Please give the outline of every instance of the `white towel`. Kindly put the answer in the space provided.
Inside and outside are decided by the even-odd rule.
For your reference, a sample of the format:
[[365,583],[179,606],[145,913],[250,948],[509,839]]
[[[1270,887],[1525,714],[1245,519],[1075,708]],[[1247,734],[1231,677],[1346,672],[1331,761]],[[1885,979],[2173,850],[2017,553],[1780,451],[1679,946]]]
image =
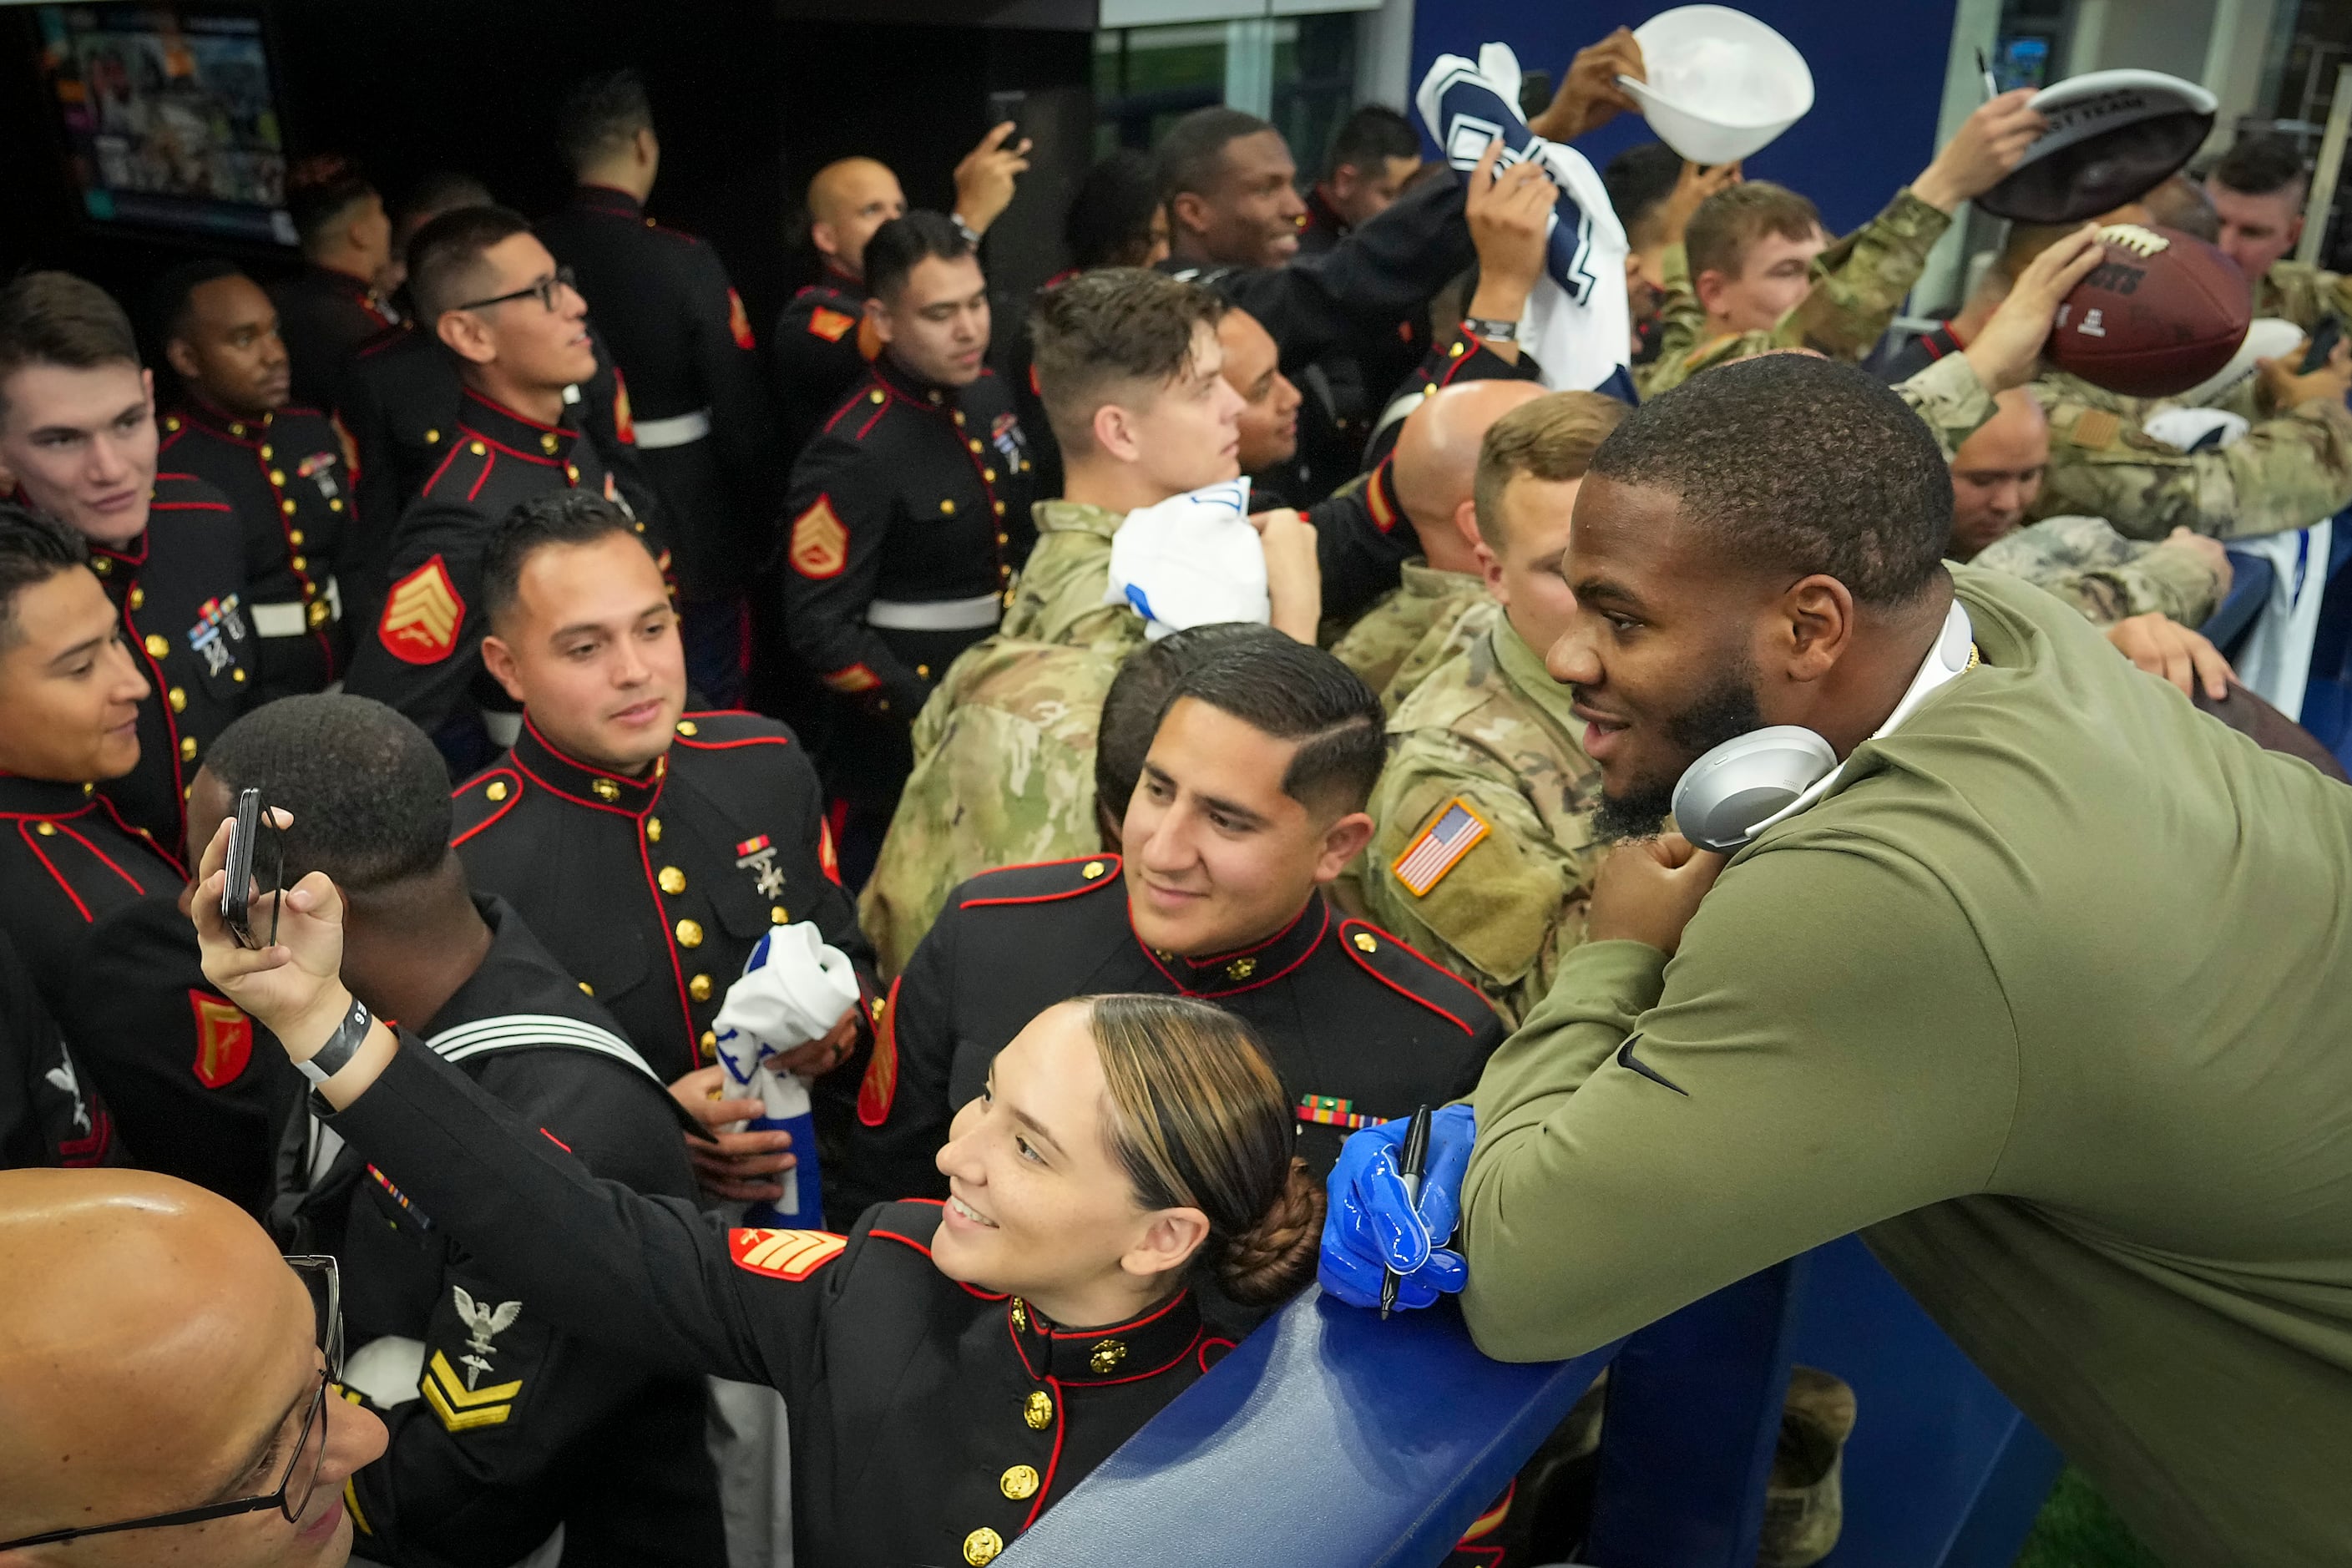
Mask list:
[[1262,542],[1248,516],[1249,481],[1245,477],[1208,486],[1130,512],[1114,534],[1105,604],[1127,604],[1145,617],[1150,640],[1197,626],[1242,621],[1267,624],[1272,608]]

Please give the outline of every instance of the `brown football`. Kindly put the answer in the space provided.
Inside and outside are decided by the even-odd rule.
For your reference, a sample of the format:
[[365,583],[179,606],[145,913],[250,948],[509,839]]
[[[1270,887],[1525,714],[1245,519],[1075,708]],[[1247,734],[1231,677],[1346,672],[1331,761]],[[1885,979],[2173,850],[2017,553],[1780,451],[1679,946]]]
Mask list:
[[2116,393],[2132,396],[2168,397],[2188,390],[2221,369],[2235,352],[2251,324],[2251,291],[2239,268],[2215,246],[2170,227],[2116,224],[2098,230],[2105,258],[2060,304],[2043,354],[2048,363]]

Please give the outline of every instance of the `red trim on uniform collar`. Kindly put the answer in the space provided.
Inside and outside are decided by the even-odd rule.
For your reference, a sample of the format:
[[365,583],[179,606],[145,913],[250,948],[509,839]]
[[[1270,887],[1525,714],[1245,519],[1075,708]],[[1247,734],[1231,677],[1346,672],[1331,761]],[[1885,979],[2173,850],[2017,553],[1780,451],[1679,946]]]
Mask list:
[[[656,759],[645,778],[637,779],[593,766],[569,755],[547,739],[525,710],[521,718],[521,731],[510,753],[514,765],[527,776],[559,795],[578,804],[627,816],[641,816],[656,805],[667,777],[667,755]],[[600,783],[612,788],[613,798],[606,800],[597,787]]]
[[862,299],[866,294],[865,279],[852,275],[827,257],[822,264],[819,286],[829,285],[844,292],[851,292]]
[[[199,392],[191,387],[185,401],[168,411],[188,424],[199,426],[223,439],[249,447],[257,447],[270,426],[275,414],[266,414],[257,420],[231,414],[205,399]],[[247,433],[240,436],[235,426],[245,426]]]
[[[143,528],[137,537],[135,552],[127,548],[104,544],[93,540],[86,540],[87,547],[93,555],[110,558],[133,567],[143,566],[148,558],[150,540],[149,531]],[[150,506],[156,504],[151,490]]]
[[[1099,1386],[1139,1381],[1165,1373],[1189,1360],[1204,1331],[1195,1296],[1188,1289],[1183,1289],[1150,1312],[1122,1322],[1083,1330],[1058,1329],[1029,1302],[1014,1297],[1006,1303],[1006,1329],[1025,1370],[1032,1378],[1074,1386]],[[1108,1350],[1108,1360],[1098,1368],[1094,1362],[1097,1352]]]
[[[570,439],[575,439],[578,432],[561,425],[550,425],[535,420],[486,396],[471,386],[466,385],[460,387],[463,398],[470,400],[482,408],[536,432],[557,434]],[[465,411],[461,409],[460,423],[466,423]]]
[[877,381],[894,395],[917,406],[945,411],[957,406],[956,394],[960,389],[948,387],[922,380],[898,362],[887,351],[872,363],[871,370]]
[[[1136,932],[1135,939],[1151,963],[1186,995],[1213,997],[1235,994],[1267,985],[1297,969],[1323,941],[1332,923],[1328,902],[1319,896],[1312,896],[1291,921],[1274,935],[1250,946],[1194,959],[1156,952]],[[1131,896],[1126,908],[1133,934]]]

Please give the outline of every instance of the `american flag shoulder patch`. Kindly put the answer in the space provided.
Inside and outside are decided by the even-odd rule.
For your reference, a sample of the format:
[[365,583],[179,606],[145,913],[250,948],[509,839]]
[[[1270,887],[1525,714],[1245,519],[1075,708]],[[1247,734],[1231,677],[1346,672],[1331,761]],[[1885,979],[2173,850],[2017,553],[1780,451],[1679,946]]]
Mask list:
[[1392,861],[1391,869],[1400,883],[1417,898],[1426,896],[1491,830],[1490,825],[1459,796],[1451,799],[1423,831]]

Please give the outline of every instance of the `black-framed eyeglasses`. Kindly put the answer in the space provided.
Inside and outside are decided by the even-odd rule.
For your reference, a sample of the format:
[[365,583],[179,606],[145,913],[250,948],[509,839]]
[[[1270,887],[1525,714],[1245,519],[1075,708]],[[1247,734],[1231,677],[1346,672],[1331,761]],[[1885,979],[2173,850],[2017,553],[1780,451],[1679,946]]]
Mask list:
[[320,1381],[277,1487],[270,1493],[95,1526],[58,1530],[0,1543],[0,1552],[65,1542],[89,1536],[190,1524],[274,1510],[290,1524],[299,1524],[317,1489],[327,1445],[327,1402],[341,1373],[343,1350],[337,1261],[329,1256],[298,1256],[286,1258],[310,1291],[317,1319],[317,1344],[322,1357]]
[[553,274],[522,289],[500,295],[452,307],[457,310],[475,310],[534,297],[538,299],[543,309],[552,311],[556,307],[555,294],[558,289],[577,289],[575,272],[570,266],[559,266]]

